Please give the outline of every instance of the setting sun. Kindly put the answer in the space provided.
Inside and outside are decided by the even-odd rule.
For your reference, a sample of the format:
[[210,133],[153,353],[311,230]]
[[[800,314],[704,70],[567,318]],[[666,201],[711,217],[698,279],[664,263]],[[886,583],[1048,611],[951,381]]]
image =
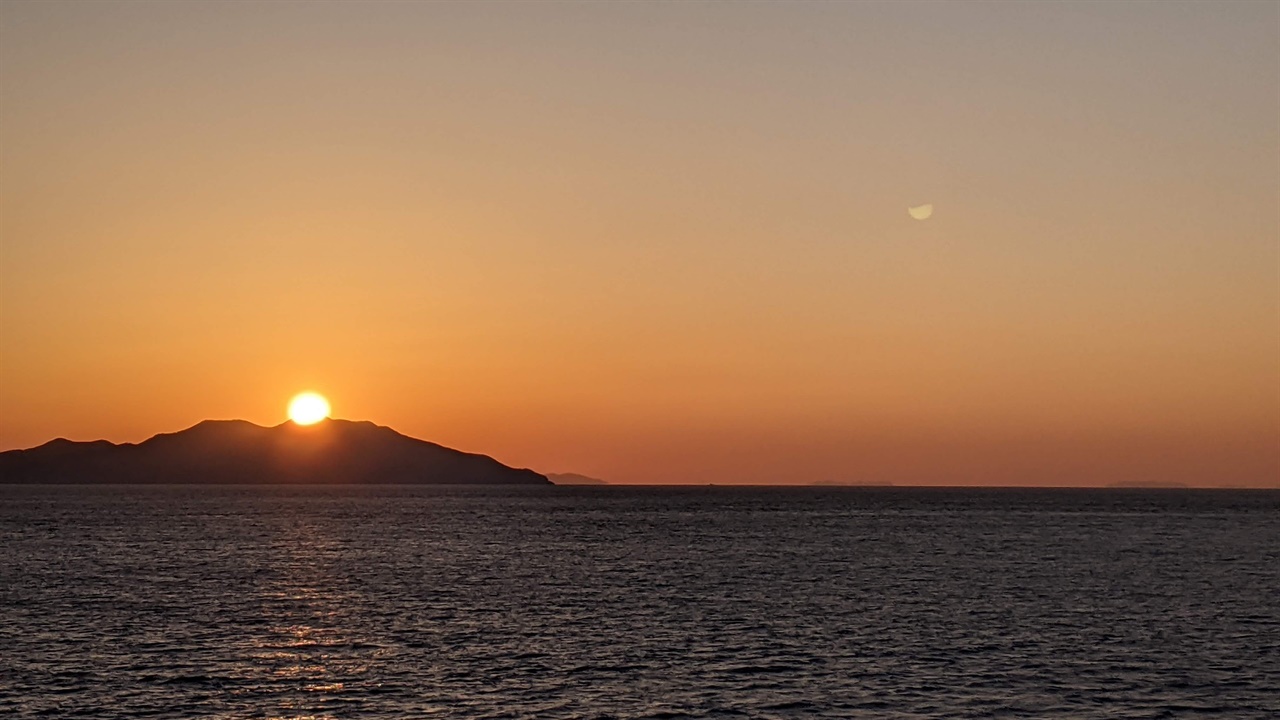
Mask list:
[[330,412],[329,402],[322,396],[313,392],[304,392],[294,397],[289,404],[288,411],[289,418],[298,425],[310,425],[318,422],[328,417]]

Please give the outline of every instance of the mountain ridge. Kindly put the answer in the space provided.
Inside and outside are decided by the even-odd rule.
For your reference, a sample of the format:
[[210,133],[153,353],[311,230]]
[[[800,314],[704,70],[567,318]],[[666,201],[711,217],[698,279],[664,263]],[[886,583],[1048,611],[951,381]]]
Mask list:
[[545,473],[546,477],[555,485],[601,486],[611,484],[602,479],[584,475],[577,473]]
[[104,440],[79,442],[60,437],[32,448],[0,452],[0,484],[140,483],[231,484],[551,484],[544,475],[528,469],[509,467],[486,455],[464,452],[406,435],[372,422],[331,419],[304,426],[288,421],[275,426],[263,426],[244,420],[205,420],[181,431],[157,434],[142,442],[117,444]]

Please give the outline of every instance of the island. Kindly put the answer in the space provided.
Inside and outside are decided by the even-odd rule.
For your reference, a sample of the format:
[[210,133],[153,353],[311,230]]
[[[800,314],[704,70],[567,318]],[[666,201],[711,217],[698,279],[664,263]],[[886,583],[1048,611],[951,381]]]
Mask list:
[[397,484],[551,485],[547,477],[534,471],[509,467],[488,456],[463,452],[407,436],[373,422],[326,419],[309,426],[288,421],[268,428],[243,420],[207,420],[180,432],[159,434],[143,442],[117,444],[106,441],[76,442],[60,438],[34,448],[0,452],[0,483],[15,484]]
[[575,473],[547,473],[546,475],[551,482],[556,485],[584,485],[599,486],[608,485],[609,483],[601,479]]

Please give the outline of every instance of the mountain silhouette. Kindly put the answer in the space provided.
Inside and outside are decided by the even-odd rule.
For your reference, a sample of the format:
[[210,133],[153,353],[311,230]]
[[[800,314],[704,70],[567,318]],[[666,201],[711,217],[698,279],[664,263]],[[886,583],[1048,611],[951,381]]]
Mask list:
[[608,485],[609,483],[601,479],[574,473],[547,473],[546,476],[553,484],[560,485]]
[[276,483],[355,484],[387,483],[406,484],[551,484],[545,476],[528,469],[513,469],[485,455],[466,453],[413,438],[370,422],[329,419],[305,427],[289,421],[269,428],[241,420],[205,421],[180,432],[160,434],[138,444],[115,444],[107,441],[77,442],[59,438],[34,448],[0,453],[0,483],[89,483],[272,484]]

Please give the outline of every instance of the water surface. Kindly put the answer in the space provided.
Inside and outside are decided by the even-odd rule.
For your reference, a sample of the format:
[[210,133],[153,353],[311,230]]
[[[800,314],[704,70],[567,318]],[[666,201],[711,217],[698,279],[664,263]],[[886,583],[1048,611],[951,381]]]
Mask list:
[[38,487],[0,486],[0,714],[6,717],[165,718],[948,718],[1275,718],[1280,709],[1280,492],[672,488],[192,487]]

